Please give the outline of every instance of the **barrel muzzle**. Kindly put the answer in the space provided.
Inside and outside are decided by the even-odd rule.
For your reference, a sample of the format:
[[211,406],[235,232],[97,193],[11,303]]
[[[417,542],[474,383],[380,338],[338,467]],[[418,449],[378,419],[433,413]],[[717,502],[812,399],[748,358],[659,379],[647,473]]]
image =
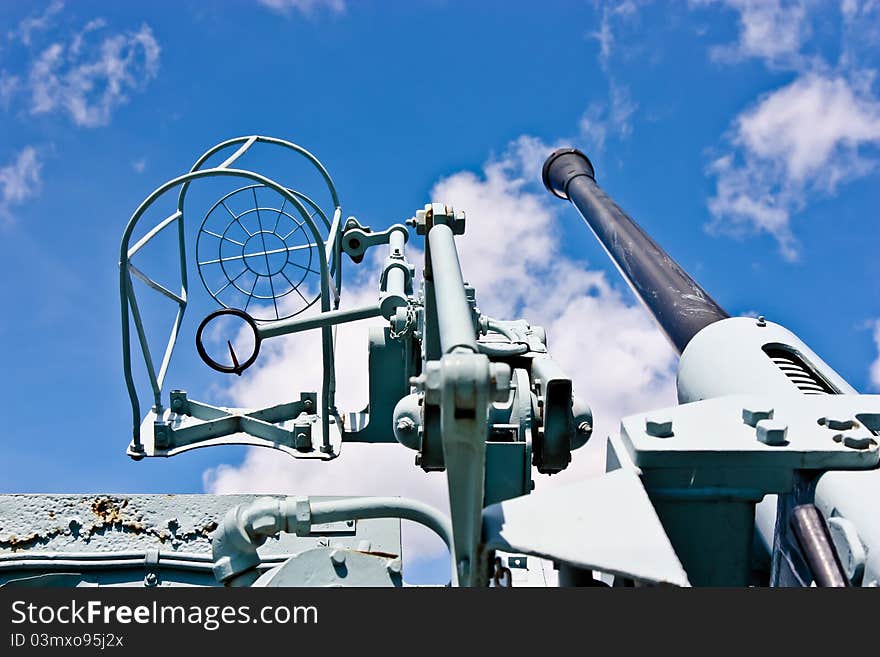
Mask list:
[[571,180],[579,176],[586,176],[594,180],[594,168],[588,157],[577,148],[560,148],[553,152],[544,163],[542,171],[542,179],[546,189],[556,196],[565,200],[569,200],[567,189]]

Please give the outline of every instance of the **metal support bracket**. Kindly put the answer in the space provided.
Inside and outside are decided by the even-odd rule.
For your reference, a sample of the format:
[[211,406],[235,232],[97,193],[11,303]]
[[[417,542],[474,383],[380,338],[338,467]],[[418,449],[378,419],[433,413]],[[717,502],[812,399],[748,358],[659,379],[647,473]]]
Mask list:
[[302,393],[300,400],[261,409],[246,409],[219,407],[188,399],[184,391],[171,391],[170,408],[164,409],[158,414],[153,410],[148,413],[141,426],[141,444],[131,443],[127,451],[128,455],[137,460],[146,457],[170,457],[193,449],[210,446],[235,444],[268,447],[277,449],[297,458],[329,460],[339,456],[342,442],[338,418],[330,417],[330,449],[325,450],[319,440],[321,434],[321,419],[314,411],[317,405],[317,393]]

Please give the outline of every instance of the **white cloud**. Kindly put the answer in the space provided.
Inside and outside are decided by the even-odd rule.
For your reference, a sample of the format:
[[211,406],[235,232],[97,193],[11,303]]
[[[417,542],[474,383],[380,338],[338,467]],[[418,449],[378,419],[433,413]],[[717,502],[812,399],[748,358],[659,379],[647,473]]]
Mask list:
[[258,0],[260,4],[276,12],[287,15],[292,11],[296,11],[307,16],[311,16],[319,10],[326,9],[334,13],[341,13],[345,11],[346,5],[345,0]]
[[611,137],[626,138],[632,134],[632,118],[639,106],[631,98],[628,88],[609,79],[609,102],[595,101],[589,104],[579,123],[579,128],[581,136],[586,142],[587,147],[593,152],[599,153],[603,151],[607,139]]
[[759,58],[771,63],[789,62],[800,57],[801,47],[810,35],[808,3],[798,0],[793,1],[777,0],[695,0],[692,5],[701,5],[719,4],[738,13],[738,39],[736,43],[713,47],[711,51],[713,58],[722,61],[737,61],[748,58]]
[[8,32],[8,37],[12,40],[16,40],[25,45],[30,45],[34,34],[40,32],[45,31],[51,27],[54,17],[62,11],[64,4],[59,0],[53,0],[41,14],[23,19],[16,27],[15,29]]
[[638,19],[640,5],[647,3],[630,0],[603,2],[597,7],[601,17],[598,30],[587,33],[587,37],[596,40],[599,45],[598,61],[608,84],[607,99],[593,100],[589,103],[579,122],[579,133],[592,153],[602,153],[607,140],[612,137],[627,138],[632,132],[632,118],[638,108],[637,104],[633,101],[628,87],[618,82],[613,74],[611,64],[612,58],[617,51],[615,35],[627,26],[631,27]]
[[13,97],[19,89],[21,81],[18,76],[10,74],[3,69],[0,73],[0,108],[7,109],[9,106]]
[[874,327],[873,339],[878,353],[877,357],[871,365],[869,369],[869,377],[870,385],[875,389],[880,390],[880,320],[875,320]]
[[730,138],[731,151],[710,163],[709,172],[716,177],[716,193],[709,201],[709,208],[714,218],[713,228],[729,232],[763,231],[775,236],[786,258],[793,259],[797,256],[797,246],[790,227],[791,215],[802,207],[815,194],[833,194],[840,183],[865,175],[874,169],[874,161],[867,153],[880,144],[880,102],[867,89],[861,88],[841,76],[828,76],[808,72],[793,82],[766,95],[735,119]]
[[616,40],[615,34],[619,22],[632,19],[637,15],[639,2],[632,0],[625,0],[619,1],[615,0],[608,2],[602,2],[599,8],[601,12],[600,24],[598,29],[587,34],[588,37],[597,40],[600,49],[599,60],[602,68],[607,72],[611,58],[614,52]]
[[41,164],[36,151],[33,147],[27,146],[19,152],[12,162],[0,168],[0,221],[11,221],[11,207],[22,203],[35,194],[40,183]]
[[93,127],[107,124],[116,108],[128,101],[131,93],[140,90],[158,74],[160,48],[149,26],[145,24],[138,30],[106,36],[98,42],[93,34],[104,27],[104,21],[96,20],[89,23],[67,43],[57,42],[44,49],[31,66],[28,81],[31,98],[31,114],[39,114],[57,111],[67,112],[77,126]]
[[[674,404],[673,366],[675,355],[644,310],[611,285],[604,274],[562,253],[563,232],[585,229],[572,215],[561,224],[554,211],[574,212],[530,185],[551,147],[529,136],[517,139],[503,155],[488,162],[480,173],[459,172],[436,183],[430,198],[467,211],[467,233],[457,240],[464,276],[476,289],[480,310],[498,318],[524,317],[547,328],[550,351],[575,380],[576,391],[593,405],[596,427],[593,442],[575,454],[573,463],[565,473],[550,478],[536,475],[538,488],[597,473],[603,467],[603,437],[615,430],[623,413]],[[252,449],[240,465],[222,465],[205,473],[206,490],[218,493],[254,491],[308,494],[390,494],[411,496],[446,509],[445,476],[437,473],[427,475],[413,464],[414,452],[394,444],[388,447],[345,445],[342,456],[330,465],[298,461],[269,450]],[[266,342],[257,366],[226,390],[234,403],[259,406],[288,399],[302,390],[316,390],[320,380],[318,335],[313,333]],[[341,327],[338,336],[339,406],[345,410],[361,409],[366,403],[366,336],[364,323]],[[408,563],[436,556],[443,549],[435,539],[407,527],[404,547]],[[348,287],[344,305],[351,307],[376,300],[376,277],[368,277]]]
[[139,159],[132,162],[132,166],[133,170],[137,173],[144,173],[146,166],[146,161],[143,157]]

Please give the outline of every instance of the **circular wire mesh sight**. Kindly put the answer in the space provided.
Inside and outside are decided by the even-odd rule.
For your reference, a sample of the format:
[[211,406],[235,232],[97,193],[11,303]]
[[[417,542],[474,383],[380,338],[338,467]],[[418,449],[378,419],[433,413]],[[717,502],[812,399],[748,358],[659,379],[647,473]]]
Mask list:
[[[222,307],[242,310],[255,319],[264,321],[288,318],[298,314],[313,304],[320,296],[320,252],[311,230],[299,211],[277,192],[262,185],[249,185],[229,193],[211,207],[200,226],[196,247],[198,271],[207,291]],[[303,197],[307,208],[314,205]],[[313,215],[321,212],[316,206]]]

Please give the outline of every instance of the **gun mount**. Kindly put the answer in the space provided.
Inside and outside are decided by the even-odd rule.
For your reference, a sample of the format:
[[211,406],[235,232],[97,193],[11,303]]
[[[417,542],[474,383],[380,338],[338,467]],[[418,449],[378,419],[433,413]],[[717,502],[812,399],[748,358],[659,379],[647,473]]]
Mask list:
[[[135,460],[173,457],[197,448],[233,444],[270,448],[313,464],[340,458],[346,443],[391,443],[415,451],[415,468],[446,473],[449,515],[414,500],[393,497],[109,496],[0,496],[0,509],[21,532],[0,543],[0,584],[25,586],[36,581],[64,584],[280,586],[309,585],[403,586],[399,522],[421,523],[449,547],[451,585],[470,586],[548,583],[554,569],[558,585],[877,585],[880,581],[880,522],[867,501],[880,491],[880,396],[861,395],[791,332],[763,318],[731,317],[598,186],[590,159],[575,149],[558,150],[544,163],[543,178],[549,192],[574,204],[627,281],[680,354],[677,377],[678,405],[622,418],[619,435],[608,436],[605,475],[532,492],[532,472],[559,473],[592,435],[593,413],[549,351],[544,329],[524,319],[498,319],[483,314],[458,255],[457,240],[466,239],[466,214],[440,203],[430,203],[408,220],[377,231],[344,213],[330,173],[313,154],[287,140],[249,135],[219,143],[200,157],[188,172],[160,186],[136,209],[124,231],[119,260],[124,372],[133,418],[128,455]],[[262,342],[311,330],[321,334],[321,379],[281,404],[262,408],[232,408],[193,399],[182,389],[166,390],[165,382],[191,297],[188,273],[190,249],[207,299],[221,307],[207,313],[194,330],[197,355],[215,371],[239,376],[260,359]],[[336,378],[350,374],[335,358],[335,327],[370,318],[367,406],[360,410],[338,408]],[[330,205],[239,162],[267,150],[303,161],[320,182]],[[142,312],[142,285],[176,309],[158,367],[151,354],[152,326]],[[376,300],[358,308],[341,305],[345,267],[378,263]],[[161,284],[139,261],[147,245],[171,233],[180,286]],[[192,190],[210,178],[235,185],[211,197],[195,231],[187,229],[195,202]],[[421,268],[406,256],[411,233],[425,240]],[[162,220],[146,219],[171,200]],[[46,503],[54,505],[49,520],[39,512]]]
[[[351,216],[343,221],[339,198],[328,172],[315,157],[297,145],[278,139],[254,136],[226,141],[207,151],[188,172],[157,189],[134,213],[123,236],[120,259],[124,365],[135,419],[128,453],[132,458],[169,457],[200,447],[234,443],[278,449],[297,459],[330,460],[340,456],[344,443],[399,443],[418,452],[415,463],[425,471],[446,471],[451,515],[449,530],[438,531],[451,546],[453,583],[472,585],[488,581],[488,562],[480,552],[482,513],[485,506],[530,493],[532,468],[551,474],[567,468],[573,451],[588,441],[593,428],[590,408],[573,396],[572,383],[548,353],[543,330],[523,320],[505,321],[485,316],[477,306],[475,290],[465,283],[454,240],[465,232],[465,215],[442,204],[429,204],[408,222],[375,232]],[[204,317],[196,332],[196,348],[203,361],[217,371],[239,375],[257,361],[263,340],[318,329],[322,338],[323,379],[321,389],[302,391],[298,400],[262,409],[226,408],[191,399],[183,390],[171,390],[165,402],[163,383],[189,297],[185,274],[179,292],[172,292],[149,277],[131,261],[151,239],[176,222],[181,272],[185,272],[187,196],[194,181],[213,177],[236,177],[248,183],[220,196],[201,221],[196,242],[196,263],[205,291],[221,308]],[[309,533],[296,514],[317,514],[305,501],[298,505],[235,511],[224,522],[214,546],[221,581],[254,582],[256,548],[269,532]],[[369,404],[363,411],[342,411],[336,406],[335,326],[368,318],[383,318],[386,326],[371,329],[369,347]],[[305,158],[321,174],[334,207],[326,213],[311,197],[258,173],[232,166],[249,151],[269,145]],[[134,288],[135,277],[178,304],[177,317],[158,370],[152,362]],[[376,302],[363,308],[340,308],[343,255],[357,265],[377,249],[385,249]],[[336,504],[336,519],[375,517],[378,508],[391,517],[405,517],[438,528],[430,513],[414,513],[412,504],[367,501]],[[141,404],[133,379],[130,322],[134,328],[152,393],[150,410],[141,422]],[[176,209],[132,245],[132,236],[148,208],[177,188]],[[223,357],[210,353],[219,321],[239,321],[238,335],[247,334],[250,351],[244,355],[227,338]],[[410,228],[425,239],[425,260],[421,282],[405,253]],[[232,152],[216,167],[205,164],[222,152]],[[264,519],[258,530],[249,519],[255,513]]]

